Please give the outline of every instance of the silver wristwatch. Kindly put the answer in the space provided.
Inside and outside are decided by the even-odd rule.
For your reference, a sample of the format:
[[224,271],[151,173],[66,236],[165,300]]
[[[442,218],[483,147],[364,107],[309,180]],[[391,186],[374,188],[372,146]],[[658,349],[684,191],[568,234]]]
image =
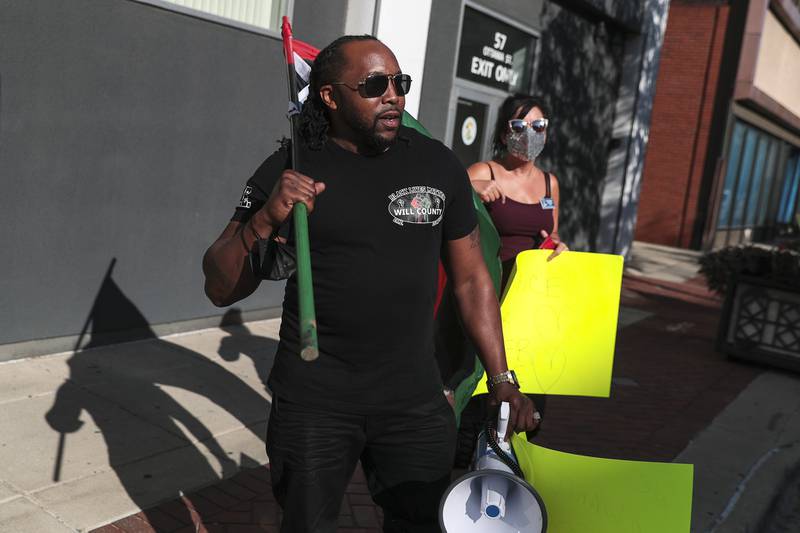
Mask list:
[[503,383],[509,383],[519,388],[520,386],[519,382],[514,371],[513,370],[510,370],[494,376],[489,377],[487,380],[487,388],[491,390],[492,387],[498,384]]

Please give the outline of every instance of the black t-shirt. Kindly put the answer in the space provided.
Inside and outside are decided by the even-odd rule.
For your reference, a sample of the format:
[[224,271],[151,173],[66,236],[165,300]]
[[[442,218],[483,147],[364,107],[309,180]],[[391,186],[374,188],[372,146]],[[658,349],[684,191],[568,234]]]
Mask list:
[[[300,172],[326,184],[326,189],[316,200],[314,212],[309,216],[310,250],[320,354],[316,361],[306,362],[299,357],[297,281],[294,276],[288,280],[284,297],[280,341],[269,382],[274,393],[290,401],[360,413],[377,413],[428,400],[435,394],[442,394],[441,376],[434,358],[434,307],[437,284],[437,269],[443,241],[464,238],[477,224],[467,172],[447,147],[410,129],[402,127],[398,141],[384,153],[370,157],[349,152],[330,140],[319,152],[299,146]],[[249,180],[232,220],[245,221],[263,205],[289,159],[289,149],[282,148],[269,157]]]

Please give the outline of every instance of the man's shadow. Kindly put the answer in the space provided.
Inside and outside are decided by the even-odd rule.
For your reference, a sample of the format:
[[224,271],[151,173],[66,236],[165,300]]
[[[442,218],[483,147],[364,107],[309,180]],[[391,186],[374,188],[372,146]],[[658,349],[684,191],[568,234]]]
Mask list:
[[266,392],[271,396],[271,392],[267,384],[269,375],[274,359],[276,348],[276,340],[253,334],[249,328],[244,324],[240,310],[236,308],[230,308],[223,316],[219,327],[230,335],[221,340],[218,353],[224,360],[230,362],[237,361],[241,355],[249,357],[252,361]]
[[[112,260],[72,357],[68,360],[71,375],[58,390],[53,405],[46,415],[48,424],[61,434],[54,472],[54,481],[59,481],[64,457],[70,455],[67,434],[78,431],[84,423],[79,419],[83,410],[87,411],[102,434],[108,450],[108,461],[131,499],[147,514],[147,508],[199,488],[188,484],[209,485],[233,474],[242,466],[229,456],[203,421],[162,388],[166,386],[192,392],[211,401],[236,419],[259,440],[265,441],[264,425],[268,416],[267,400],[239,377],[202,354],[157,338],[144,316],[111,278]],[[136,442],[145,442],[148,436],[135,434],[137,430],[109,415],[120,410],[135,417],[139,429],[143,420],[151,426],[147,428],[160,448],[155,453],[175,453],[181,472],[158,472],[149,467],[144,471],[146,444],[139,450]],[[244,337],[242,349],[233,340],[225,343],[229,353],[238,350],[258,360],[260,378],[265,382],[277,345],[275,340],[259,337],[254,345]],[[185,506],[171,506],[172,512],[186,524],[193,523],[189,509]],[[147,341],[102,348],[105,343],[141,339]],[[217,471],[202,452],[202,447],[218,461],[221,471]],[[91,341],[84,346],[80,345],[91,324]],[[253,460],[243,456],[246,466],[257,466]],[[177,474],[187,474],[192,481],[182,480]],[[252,346],[257,346],[261,353],[251,354]],[[194,505],[196,512],[203,513],[203,506]],[[243,332],[237,331],[237,337],[243,337]]]

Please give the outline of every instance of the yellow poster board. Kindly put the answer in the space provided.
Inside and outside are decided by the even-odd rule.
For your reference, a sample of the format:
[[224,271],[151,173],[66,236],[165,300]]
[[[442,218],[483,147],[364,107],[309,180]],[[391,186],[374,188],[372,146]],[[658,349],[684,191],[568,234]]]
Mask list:
[[[508,367],[515,370],[523,392],[600,397],[609,397],[618,316],[623,264],[623,256],[568,251],[548,262],[549,250],[532,250],[519,253],[501,304],[501,314]],[[481,378],[473,394],[487,393],[485,378]]]
[[548,533],[690,533],[693,483],[693,465],[606,459],[560,452],[528,443],[523,433],[512,436],[512,444],[527,481],[535,488],[544,501],[548,518]]

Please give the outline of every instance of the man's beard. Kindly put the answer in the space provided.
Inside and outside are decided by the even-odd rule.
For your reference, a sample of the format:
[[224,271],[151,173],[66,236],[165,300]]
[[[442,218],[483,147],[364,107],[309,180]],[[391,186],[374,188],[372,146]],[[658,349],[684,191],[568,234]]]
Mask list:
[[359,141],[371,152],[382,153],[394,144],[397,139],[397,130],[388,138],[377,134],[377,128],[379,119],[378,115],[374,116],[371,122],[349,110],[344,110],[345,119],[357,136]]

